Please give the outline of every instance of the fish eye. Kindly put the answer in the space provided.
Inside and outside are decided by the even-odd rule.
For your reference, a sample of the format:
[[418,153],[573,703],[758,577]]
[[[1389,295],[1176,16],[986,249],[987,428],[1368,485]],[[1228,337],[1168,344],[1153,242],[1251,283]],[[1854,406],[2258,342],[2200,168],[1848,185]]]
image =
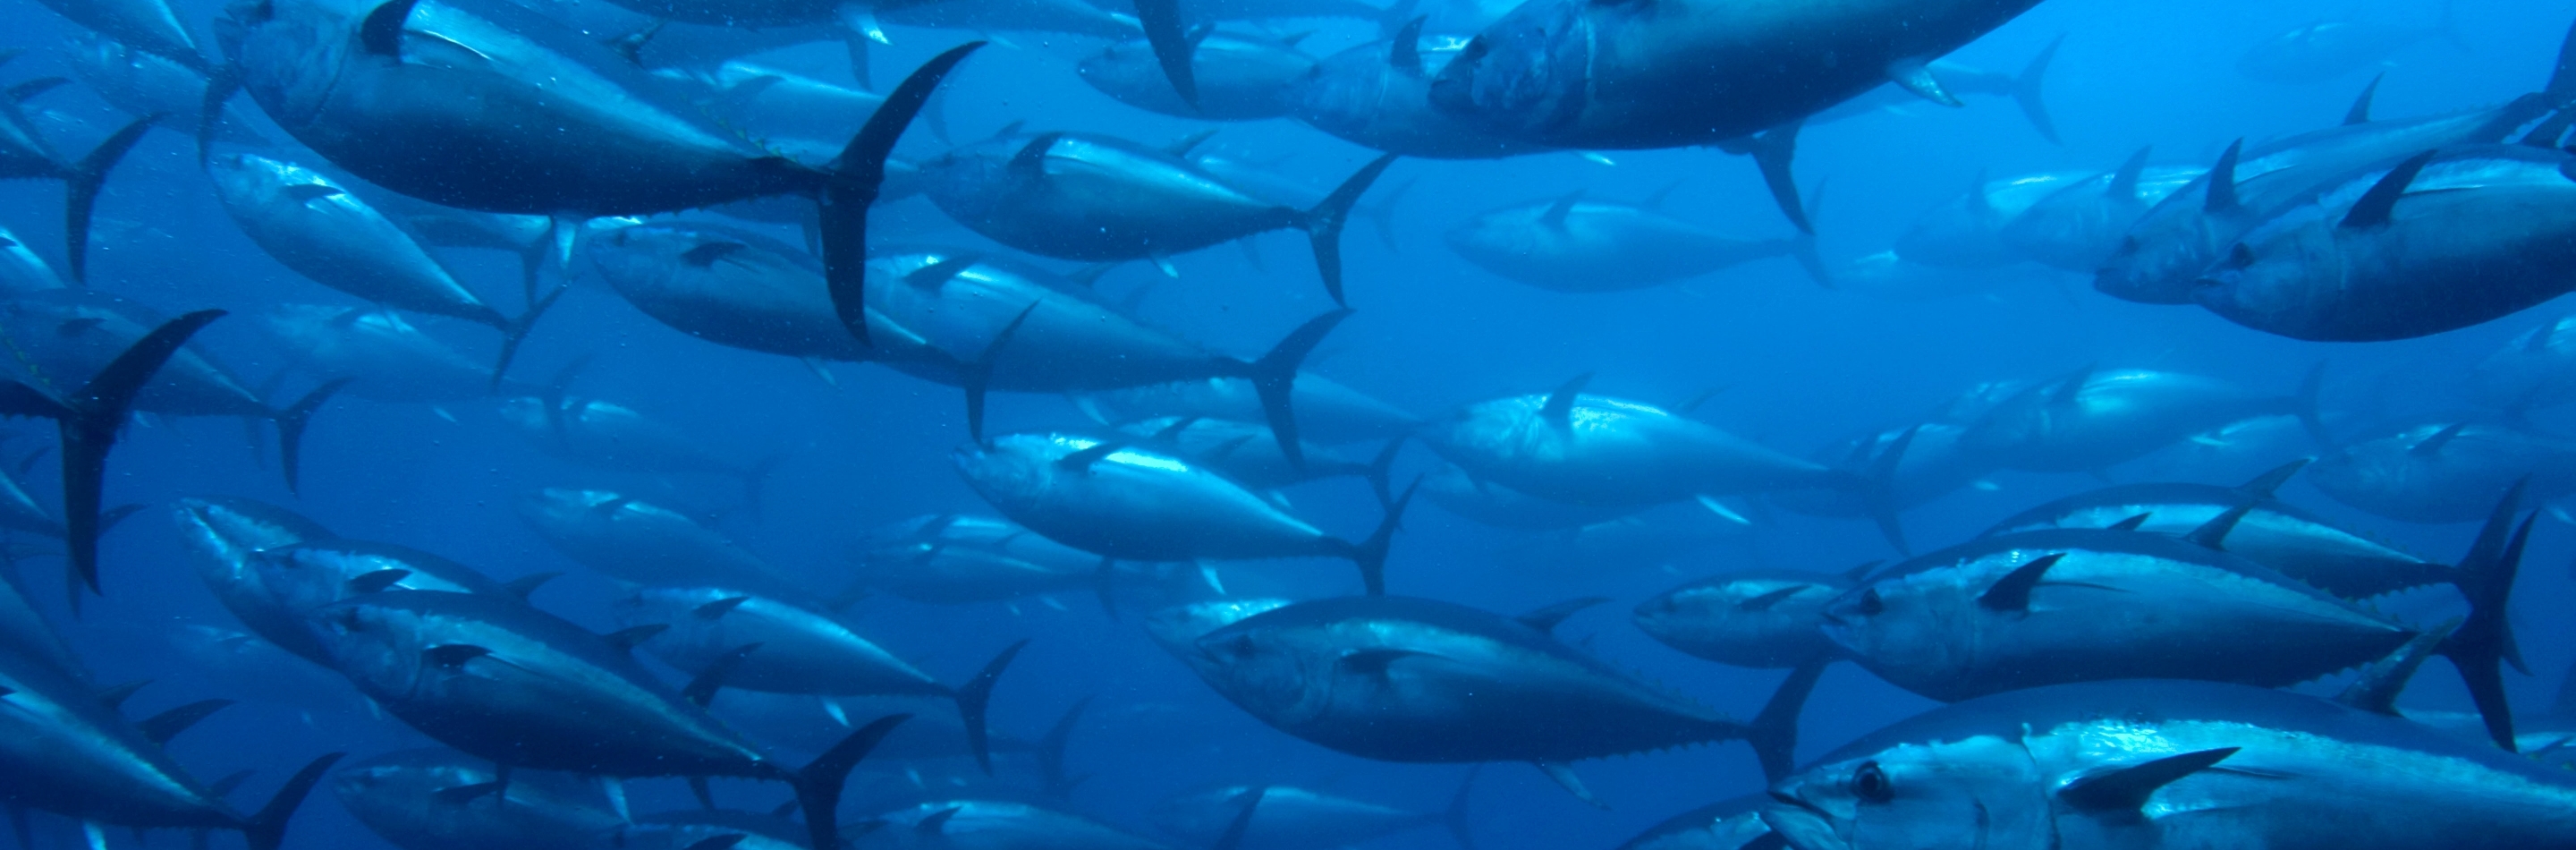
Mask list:
[[1865,590],[1857,605],[1856,611],[1865,616],[1873,616],[1884,612],[1885,608],[1884,600],[1875,588],[1870,588]]
[[1256,650],[1255,642],[1249,635],[1238,635],[1227,643],[1227,650],[1238,657],[1248,658],[1255,654]]
[[1858,767],[1851,782],[1853,792],[1861,799],[1869,802],[1882,803],[1892,800],[1894,795],[1891,781],[1876,761],[1865,761]]

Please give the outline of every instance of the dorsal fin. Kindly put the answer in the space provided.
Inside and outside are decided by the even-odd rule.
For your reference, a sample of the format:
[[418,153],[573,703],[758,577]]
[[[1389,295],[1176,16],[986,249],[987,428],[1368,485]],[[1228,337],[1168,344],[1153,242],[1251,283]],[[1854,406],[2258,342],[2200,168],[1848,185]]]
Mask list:
[[451,805],[464,805],[482,797],[503,791],[505,787],[504,783],[496,781],[454,786],[437,790],[431,794],[432,799]]
[[764,644],[756,642],[743,645],[727,652],[718,658],[683,688],[682,695],[686,700],[702,709],[708,707],[724,680],[753,652],[759,649]]
[[1570,429],[1570,414],[1581,391],[1593,377],[1593,373],[1587,372],[1574,377],[1552,392],[1545,401],[1540,412],[1541,419],[1561,431]]
[[2015,569],[1996,581],[1978,600],[1979,606],[1998,611],[2027,611],[2032,591],[2044,576],[2047,570],[2062,559],[2066,554],[2061,552],[2039,557]]
[[605,641],[623,651],[628,651],[648,640],[670,629],[667,624],[644,624],[608,633],[601,636]]
[[748,248],[748,244],[732,241],[712,241],[692,247],[681,255],[679,259],[686,265],[701,269],[709,268],[720,259]]
[[590,510],[604,517],[613,516],[621,509],[636,501],[633,497],[617,496],[592,506]]
[[447,644],[427,648],[423,652],[424,659],[431,665],[445,669],[454,670],[475,659],[491,655],[493,651],[488,648],[469,644]]
[[2130,531],[2138,530],[2147,521],[2152,517],[2152,512],[2145,512],[2128,517],[2106,527],[2107,530]]
[[122,704],[140,690],[153,682],[149,678],[124,683],[103,689],[98,693],[97,698],[100,704],[111,711],[119,710]]
[[175,707],[138,722],[136,726],[147,738],[157,744],[166,744],[171,738],[233,702],[225,699],[209,699]]
[[385,569],[370,572],[348,579],[345,585],[350,592],[358,594],[369,594],[381,592],[410,576],[412,571],[400,569]]
[[2154,792],[2164,786],[2217,764],[2238,751],[2238,747],[2224,747],[2180,754],[2087,776],[2061,787],[2057,792],[2058,798],[2076,808],[2090,812],[2134,817]]
[[2394,167],[2356,201],[2339,226],[2344,229],[2362,229],[2384,226],[2392,221],[2394,206],[2421,172],[2437,154],[2439,150],[2430,150],[2417,155]]
[[1659,210],[1673,192],[1684,182],[1679,178],[1668,183],[1643,199],[1636,205],[1641,208],[1651,210]]
[[2082,391],[2098,367],[2093,364],[2088,364],[2049,388],[2049,401],[2054,404],[2072,404],[2079,400]]
[[2105,191],[2107,195],[2114,198],[2137,198],[2139,194],[2139,183],[2144,169],[2153,150],[2152,145],[2141,149],[2135,153],[2114,173],[2110,184]]
[[1351,651],[1342,655],[1337,662],[1341,667],[1356,674],[1368,676],[1385,676],[1394,661],[1415,657],[1429,657],[1429,653],[1399,648],[1377,648]]
[[1159,444],[1170,445],[1176,445],[1179,437],[1200,420],[1197,416],[1184,416],[1178,418],[1170,424],[1156,431],[1150,439]]
[[1552,202],[1540,215],[1540,225],[1555,230],[1563,230],[1571,212],[1583,195],[1583,191],[1578,189]]
[[1187,159],[1192,151],[1214,136],[1222,128],[1210,127],[1184,135],[1173,141],[1164,148],[1164,152],[1176,158]]
[[2370,664],[2335,698],[2337,702],[2353,708],[2393,717],[2401,716],[2394,703],[2424,661],[2436,654],[2440,645],[2464,622],[2459,617],[2418,634],[2390,655]]
[[920,289],[936,292],[947,283],[976,264],[980,258],[967,254],[961,254],[930,263],[905,274],[903,278],[907,285]]
[[1034,137],[1012,156],[1005,169],[1019,179],[1037,179],[1044,177],[1043,160],[1049,150],[1063,137],[1063,133],[1046,133]]
[[514,596],[524,601],[530,597],[534,591],[544,584],[564,574],[560,572],[550,571],[531,574],[514,579],[503,584],[504,589]]
[[2376,93],[2386,76],[2384,72],[2373,78],[2361,91],[2349,109],[2342,124],[2349,126],[2364,124],[2371,122],[2371,114]]
[[1406,22],[1392,37],[1389,48],[1389,66],[1396,71],[1417,77],[1424,76],[1425,70],[1419,49],[1419,41],[1428,16],[1417,16]]
[[1055,462],[1061,468],[1076,471],[1084,471],[1097,462],[1125,447],[1122,443],[1111,441],[1104,441],[1069,454]]
[[1562,621],[1578,611],[1611,601],[1603,597],[1583,597],[1546,606],[1515,617],[1515,621],[1542,632],[1551,632]]
[[418,0],[389,0],[369,12],[362,23],[360,33],[362,45],[367,53],[378,56],[399,59],[401,38],[406,22]]
[[692,613],[701,619],[712,620],[720,619],[750,600],[750,596],[734,596],[715,600],[696,607]]
[[2311,462],[2311,458],[2301,458],[2272,469],[2235,488],[2237,493],[2250,499],[2267,499],[2273,497],[2277,489],[2293,477]]
[[318,199],[333,197],[345,194],[340,188],[320,183],[308,183],[284,187],[281,191],[288,198],[298,203],[305,203]]
[[2233,530],[2257,505],[2256,500],[2246,500],[2228,509],[2182,537],[2184,541],[2216,551],[2225,551],[2224,541]]
[[2444,446],[2459,435],[2468,423],[2458,422],[2444,427],[2410,448],[2408,453],[2417,457],[2430,457],[2438,455]]
[[2204,207],[2204,213],[2222,213],[2237,210],[2241,204],[2236,188],[2235,177],[2241,157],[2244,140],[2240,137],[2225,150],[2208,175],[2208,184]]
[[938,836],[948,821],[961,811],[962,807],[947,807],[924,817],[913,827],[916,833],[927,836]]
[[1255,814],[1270,788],[1266,785],[1255,787],[1231,801],[1243,807],[1234,814],[1216,842],[1211,846],[1211,850],[1240,850],[1247,835]]
[[1781,602],[1807,589],[1806,585],[1792,585],[1758,595],[1738,602],[1735,607],[1743,611],[1767,611]]

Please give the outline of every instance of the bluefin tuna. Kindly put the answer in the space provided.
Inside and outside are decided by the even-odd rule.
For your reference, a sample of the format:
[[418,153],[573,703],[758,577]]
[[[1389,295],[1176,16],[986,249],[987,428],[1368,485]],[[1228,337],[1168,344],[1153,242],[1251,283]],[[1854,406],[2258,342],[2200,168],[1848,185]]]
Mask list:
[[1053,132],[1025,136],[1012,134],[960,147],[923,164],[928,196],[941,210],[966,227],[1005,245],[1045,256],[1088,261],[1157,260],[1273,230],[1301,230],[1308,235],[1326,291],[1337,304],[1344,302],[1340,236],[1353,205],[1396,157],[1384,155],[1361,167],[1316,207],[1289,208],[1231,186],[1176,154],[1105,135]]
[[2360,170],[2334,179],[2245,233],[2227,257],[2204,273],[2193,291],[2193,300],[2230,321],[2272,334],[2317,341],[2377,341],[2420,337],[2482,323],[2546,302],[2576,286],[2567,270],[2576,258],[2576,155],[2518,145],[2480,145],[2429,151],[2397,164]]
[[1587,599],[1544,608],[1516,619],[1432,600],[1371,595],[1297,603],[1245,618],[1198,638],[1201,675],[1226,698],[1276,729],[1340,752],[1383,761],[1444,763],[1518,761],[1534,763],[1578,796],[1590,799],[1565,763],[1585,759],[1748,738],[1769,774],[1786,771],[1797,714],[1821,667],[1811,666],[1794,673],[1755,721],[1741,722],[1644,683],[1551,637],[1550,630],[1567,616],[1602,600]]
[[703,711],[722,679],[703,677],[682,693],[665,686],[624,650],[635,634],[606,638],[517,602],[474,594],[401,590],[355,596],[324,610],[313,627],[339,670],[388,713],[447,746],[510,767],[612,776],[725,776],[784,782],[794,788],[816,847],[837,846],[839,831],[835,815],[846,774],[903,715],[888,716],[863,727],[801,769],[783,765]]
[[502,334],[498,363],[492,372],[496,387],[533,324],[560,295],[561,290],[532,304],[519,318],[506,317],[467,287],[399,225],[325,175],[294,163],[245,154],[213,156],[205,165],[227,212],[253,242],[282,264],[316,283],[383,306],[462,319],[495,328]]
[[618,802],[602,792],[599,782],[565,774],[540,771],[511,771],[506,784],[490,763],[447,749],[400,750],[343,766],[332,778],[332,788],[340,803],[369,830],[401,850],[429,850],[462,846],[515,850],[550,850],[583,846],[624,826]]
[[1325,533],[1222,475],[1178,457],[1125,443],[1058,434],[1015,434],[957,448],[950,457],[965,480],[1001,514],[1059,543],[1118,560],[1165,561],[1319,557],[1347,559],[1356,565],[1370,594],[1383,593],[1383,570],[1388,548],[1411,491],[1394,500],[1376,531],[1358,543]]
[[2312,370],[2293,397],[2261,395],[2210,377],[2148,370],[2104,370],[2088,366],[2067,376],[2026,387],[1997,404],[1958,438],[1962,449],[2001,467],[2034,471],[2075,472],[2097,470],[2138,458],[2162,446],[2215,427],[2263,413],[2290,413],[2300,416],[2314,434],[2323,432],[2316,420],[2316,397],[2322,383],[2322,369]]
[[2386,850],[2431,846],[2484,850],[2565,845],[2576,838],[2576,784],[2564,771],[2389,716],[2292,693],[2223,683],[2136,680],[2067,685],[2003,694],[1933,710],[1836,749],[1773,788],[1762,818],[1797,850],[1902,850],[1988,848],[2089,850],[2229,846],[2307,846]]
[[1606,292],[1645,288],[1709,274],[1763,258],[1795,259],[1811,277],[1830,288],[1832,283],[1810,233],[1775,239],[1746,239],[1728,236],[1659,211],[1660,193],[1640,205],[1588,199],[1579,191],[1561,197],[1515,204],[1481,213],[1447,232],[1446,241],[1452,250],[1476,266],[1503,277],[1540,288],[1564,292]]

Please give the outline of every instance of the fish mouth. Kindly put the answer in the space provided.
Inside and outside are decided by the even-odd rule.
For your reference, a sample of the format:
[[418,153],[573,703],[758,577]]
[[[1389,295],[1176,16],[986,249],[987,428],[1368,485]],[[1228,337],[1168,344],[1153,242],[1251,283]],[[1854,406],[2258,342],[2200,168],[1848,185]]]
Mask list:
[[1758,814],[1769,829],[1797,850],[1849,850],[1849,844],[1833,830],[1832,819],[1824,810],[1792,794],[1774,790],[1767,793],[1777,804],[1764,807]]

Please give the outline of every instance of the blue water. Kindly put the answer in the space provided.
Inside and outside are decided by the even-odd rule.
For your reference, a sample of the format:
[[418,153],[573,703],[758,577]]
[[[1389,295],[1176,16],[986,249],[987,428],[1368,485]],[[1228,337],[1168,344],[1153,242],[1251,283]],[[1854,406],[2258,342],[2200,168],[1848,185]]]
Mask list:
[[[1353,318],[1328,341],[1311,369],[1418,414],[1546,388],[1591,371],[1593,392],[1666,403],[1722,386],[1697,417],[1794,455],[1909,420],[1981,380],[2050,378],[2089,364],[2198,373],[2287,394],[2317,360],[2329,362],[2328,406],[2351,423],[2442,421],[2469,407],[2457,388],[2466,369],[2508,338],[2563,313],[2555,304],[2461,331],[2390,344],[2318,344],[2265,336],[2190,307],[2151,307],[2105,299],[2072,274],[1939,300],[1893,301],[1819,288],[1787,261],[1762,261],[1668,287],[1593,296],[1542,292],[1477,271],[1446,250],[1440,234],[1484,209],[1583,189],[1592,198],[1634,201],[1678,180],[1668,212],[1747,239],[1790,234],[1748,161],[1707,149],[1397,164],[1379,189],[1407,181],[1391,251],[1359,224],[1345,242]],[[152,505],[106,536],[103,596],[70,617],[52,557],[27,561],[30,589],[106,682],[153,679],[129,714],[214,696],[241,700],[170,746],[199,777],[257,769],[236,804],[246,809],[312,754],[340,749],[362,756],[426,743],[400,724],[197,670],[167,644],[182,624],[235,625],[194,576],[162,506],[185,493],[238,494],[289,506],[346,535],[425,548],[502,577],[565,571],[537,600],[545,609],[602,629],[612,584],[554,553],[513,514],[512,499],[534,487],[652,483],[555,461],[501,425],[486,404],[402,405],[342,399],[318,416],[308,439],[300,500],[277,482],[273,446],[252,451],[232,420],[149,420],[132,427],[111,464],[108,502]],[[2106,171],[2144,144],[2165,164],[2205,164],[2232,138],[2267,139],[2336,123],[2371,70],[2305,86],[2258,83],[2238,75],[2235,59],[2263,37],[2327,16],[2426,18],[2424,3],[2051,0],[1949,58],[2005,71],[2064,34],[2048,97],[2067,144],[2042,141],[2008,102],[1987,96],[1958,111],[1922,103],[1807,130],[1797,160],[1802,184],[1827,186],[1818,223],[1824,253],[1837,261],[1883,249],[1919,211],[1953,198],[1978,175]],[[967,439],[957,392],[875,367],[835,364],[836,388],[789,359],[716,347],[657,325],[576,269],[576,287],[526,345],[517,374],[532,381],[587,355],[577,392],[633,405],[741,459],[786,454],[755,517],[724,479],[674,478],[685,500],[754,552],[798,572],[838,572],[861,530],[917,514],[988,511],[952,470],[947,451]],[[1296,741],[1228,704],[1126,622],[1106,620],[1083,592],[1056,599],[939,608],[877,596],[850,611],[861,630],[945,681],[959,681],[1008,640],[1035,640],[994,698],[996,730],[1033,738],[1073,699],[1099,697],[1072,750],[1078,810],[1145,832],[1145,810],[1168,795],[1220,780],[1287,782],[1426,812],[1444,805],[1466,767],[1372,763]],[[1759,566],[1832,572],[1892,555],[1868,523],[1761,510],[1746,535],[1660,563],[1520,563],[1517,536],[1417,505],[1388,566],[1391,590],[1510,613],[1584,595],[1615,600],[1569,621],[1559,635],[1708,704],[1749,717],[1781,675],[1702,663],[1653,642],[1624,620],[1634,602],[1705,573]],[[284,363],[246,315],[273,302],[355,303],[290,273],[246,240],[217,205],[181,134],[157,132],[115,174],[101,203],[91,285],[172,312],[216,306],[244,313],[205,332],[201,344],[257,383]],[[1749,753],[1733,744],[1578,764],[1607,811],[1585,806],[1524,765],[1489,765],[1475,794],[1476,832],[1488,847],[1607,847],[1678,811],[1762,787]],[[1297,233],[1255,236],[1262,268],[1228,245],[1177,257],[1177,281],[1140,262],[1110,273],[1105,292],[1155,284],[1141,317],[1186,337],[1247,356],[1328,306]],[[2538,86],[2576,4],[2503,0],[2461,5],[2456,28],[2471,51],[2429,40],[2392,55],[2377,114],[2414,115],[2499,102]],[[1079,37],[1022,35],[977,57],[953,80],[947,118],[963,141],[1013,122],[1159,142],[1205,126],[1128,109],[1074,80],[1070,63],[1098,46]],[[2545,519],[2515,597],[2523,645],[2538,676],[2507,678],[2517,704],[2546,706],[2568,664],[2569,530]],[[2089,476],[1999,472],[1905,516],[1919,546],[1945,545],[2023,507],[2099,485]],[[1805,717],[1801,752],[1810,755],[1933,705],[1844,664],[1828,675]],[[1374,154],[1281,119],[1225,126],[1211,145],[1324,188]],[[0,1],[0,46],[27,48],[0,81],[58,75],[72,26],[30,0]],[[2472,527],[2411,525],[2362,514],[2294,482],[2283,497],[2438,558],[2464,549]],[[1286,498],[1323,528],[1356,537],[1377,521],[1377,506],[1352,478],[1292,487]],[[0,184],[0,223],[51,253],[60,242],[57,184]],[[1352,590],[1346,565],[1317,561],[1229,571],[1238,591],[1322,595]],[[62,150],[81,150],[124,117],[75,85],[29,102],[72,123],[47,125]],[[298,815],[290,847],[379,847],[324,788]],[[1082,424],[1063,398],[997,395],[989,429],[1003,433]],[[873,219],[886,240],[971,238],[916,198],[878,208]],[[468,283],[515,311],[516,259],[494,252],[444,252]],[[899,29],[877,58],[880,81],[962,38],[959,33]],[[638,811],[691,805],[676,780],[632,781]],[[821,45],[780,53],[778,62],[837,80],[838,47]],[[2409,705],[2465,709],[2448,671],[2417,683]],[[419,320],[479,359],[490,332],[457,321]],[[52,444],[51,428],[20,422],[0,450],[12,459]],[[1320,55],[1370,36],[1350,23],[1326,23],[1310,49]],[[766,810],[780,791],[725,783],[728,802]],[[1427,828],[1368,846],[1446,848],[1449,837]],[[39,846],[72,846],[71,825],[39,815]],[[183,1],[179,16],[202,33],[217,4]],[[27,482],[49,504],[58,485],[48,459]],[[906,152],[938,149],[916,130]],[[1398,478],[1429,463],[1417,448]]]

